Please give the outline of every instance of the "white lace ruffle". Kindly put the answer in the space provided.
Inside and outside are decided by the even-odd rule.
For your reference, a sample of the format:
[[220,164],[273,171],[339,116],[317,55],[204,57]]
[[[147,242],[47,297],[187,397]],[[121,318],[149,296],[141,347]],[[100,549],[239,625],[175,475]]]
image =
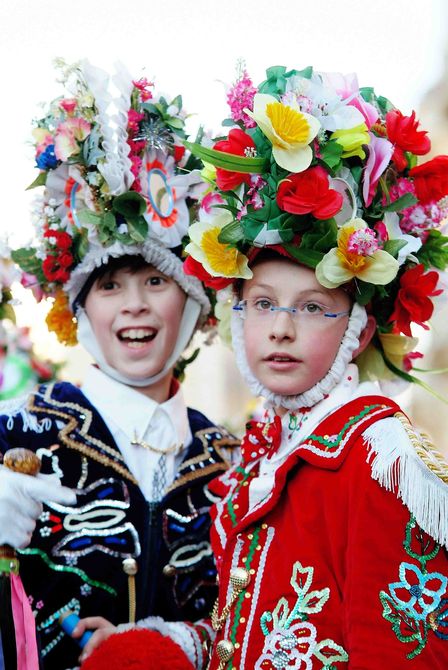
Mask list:
[[[128,118],[127,113],[130,106],[130,98],[133,85],[131,76],[122,63],[115,63],[116,74],[110,79],[106,72],[91,65],[88,61],[84,61],[82,65],[83,74],[87,84],[95,99],[95,104],[98,112],[97,121],[101,130],[102,140],[102,147],[105,152],[105,159],[99,162],[98,168],[108,185],[111,195],[118,195],[128,190],[134,181],[134,176],[131,170],[132,164],[129,158],[130,147],[127,141],[128,136],[127,131]],[[111,81],[119,92],[114,95],[111,91]]]
[[292,396],[285,396],[271,392],[257,379],[250,369],[247,360],[244,342],[244,324],[237,312],[232,312],[231,321],[232,341],[238,367],[249,388],[253,395],[265,398],[267,406],[283,407],[289,410],[295,410],[305,407],[312,407],[326,397],[330,392],[341,380],[348,364],[352,360],[352,356],[359,344],[359,337],[367,323],[367,316],[365,308],[355,303],[352,308],[347,327],[337,354],[332,366],[325,377],[304,393]]

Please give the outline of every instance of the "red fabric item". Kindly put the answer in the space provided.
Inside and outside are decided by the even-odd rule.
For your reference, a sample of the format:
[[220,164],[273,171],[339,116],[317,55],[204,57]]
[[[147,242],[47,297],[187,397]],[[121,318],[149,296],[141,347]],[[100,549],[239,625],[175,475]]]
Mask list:
[[112,635],[96,648],[92,653],[81,665],[81,670],[194,670],[193,666],[181,648],[168,637],[162,635],[158,632],[144,629],[134,629],[125,632]]
[[277,451],[281,442],[282,429],[281,418],[275,415],[274,422],[268,423],[255,421],[251,421],[246,424],[246,433],[242,441],[241,446],[242,462],[247,464],[264,456],[268,453],[271,455]]
[[[215,506],[212,542],[219,573],[219,593],[218,614],[222,613],[232,591],[229,575],[237,568],[246,570],[250,576],[249,584],[244,588],[217,635],[208,670],[220,668],[216,645],[225,638],[233,643],[231,667],[261,670],[330,667],[335,670],[445,670],[448,666],[448,564],[446,551],[420,529],[394,491],[388,491],[372,478],[372,460],[363,433],[368,426],[399,411],[399,406],[386,398],[371,396],[354,400],[332,414],[317,427],[310,436],[295,448],[276,472],[273,490],[248,512],[250,481],[258,475],[258,463],[235,468],[220,479],[227,496]],[[423,629],[422,604],[431,612]],[[400,611],[394,604],[395,595],[406,608]],[[390,431],[389,439],[393,441],[398,435]]]

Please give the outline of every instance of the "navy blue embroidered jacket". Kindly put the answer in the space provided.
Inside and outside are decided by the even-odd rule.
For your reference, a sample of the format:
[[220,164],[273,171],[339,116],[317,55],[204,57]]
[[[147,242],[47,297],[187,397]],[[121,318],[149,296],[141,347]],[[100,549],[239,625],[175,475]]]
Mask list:
[[209,540],[209,511],[213,498],[208,489],[208,482],[229,467],[222,450],[237,443],[224,429],[214,427],[200,412],[188,409],[188,417],[193,438],[174,481],[160,503],[147,503],[101,416],[79,389],[67,382],[52,385],[43,385],[20,406],[0,417],[0,452],[12,447],[25,447],[37,452],[42,461],[42,473],[59,475],[61,483],[78,491],[76,507],[70,508],[54,504],[45,507],[36,527],[30,546],[21,552],[21,577],[35,612],[45,670],[59,670],[76,666],[79,649],[60,629],[57,619],[64,610],[71,609],[82,617],[101,615],[115,623],[157,615],[169,620],[195,620],[207,615],[216,596],[215,581],[216,573]]

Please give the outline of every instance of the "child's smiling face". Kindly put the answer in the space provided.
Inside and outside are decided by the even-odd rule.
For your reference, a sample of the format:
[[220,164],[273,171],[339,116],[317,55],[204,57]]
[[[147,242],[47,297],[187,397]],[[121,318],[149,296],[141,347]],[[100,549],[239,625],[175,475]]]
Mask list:
[[[244,281],[242,297],[253,308],[247,314],[244,324],[244,336],[247,359],[250,369],[260,382],[272,392],[283,395],[293,395],[300,394],[310,389],[325,376],[334,362],[347,326],[351,306],[349,297],[340,289],[326,289],[317,282],[314,271],[287,259],[279,258],[262,260],[254,265],[252,279]],[[294,314],[287,311],[270,311],[268,305],[297,308]],[[339,315],[335,317],[324,317],[323,313]]]
[[129,378],[138,380],[157,374],[164,366],[175,346],[186,299],[186,295],[173,279],[165,275],[151,265],[146,265],[134,272],[127,268],[121,268],[105,274],[94,282],[85,300],[85,308],[97,341],[108,364]]

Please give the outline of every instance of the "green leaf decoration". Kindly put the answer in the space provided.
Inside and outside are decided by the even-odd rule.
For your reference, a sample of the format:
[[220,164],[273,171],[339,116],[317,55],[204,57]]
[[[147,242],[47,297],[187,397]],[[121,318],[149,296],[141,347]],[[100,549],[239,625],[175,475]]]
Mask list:
[[10,300],[12,296],[8,297],[2,297],[2,302],[0,305],[0,319],[2,320],[9,319],[12,323],[16,324],[16,316],[12,305],[8,302],[4,302],[4,300]]
[[84,161],[87,166],[97,166],[99,159],[103,157],[106,153],[100,148],[101,136],[100,126],[94,125],[89,134],[82,144],[82,153]]
[[245,157],[227,153],[204,147],[200,144],[184,141],[184,146],[191,151],[191,153],[198,157],[202,160],[215,166],[215,167],[242,173],[253,173],[257,174],[262,173],[266,165],[266,159],[259,157],[253,158]]
[[361,87],[359,90],[360,93],[362,98],[367,102],[372,103],[376,101],[376,98],[373,87]]
[[356,302],[363,306],[367,305],[371,300],[375,293],[375,285],[367,283],[361,280],[357,279],[355,280],[356,290]]
[[317,659],[323,663],[324,667],[328,667],[330,664],[338,662],[348,662],[349,656],[343,647],[329,638],[317,643],[314,653]]
[[442,402],[448,405],[448,398],[440,394],[436,391],[430,386],[426,383],[415,376],[408,373],[398,368],[385,356],[384,351],[381,351],[382,356],[385,364],[394,374],[408,382],[416,384],[423,388],[431,394]]
[[267,69],[266,74],[266,79],[258,88],[259,93],[265,93],[277,96],[285,93],[287,80],[293,76],[298,76],[310,79],[314,70],[311,66],[307,67],[300,71],[294,69],[287,72],[285,66],[274,66]]
[[183,129],[185,124],[183,120],[176,117],[168,117],[167,120],[167,124],[172,128],[177,130],[181,130]]
[[180,110],[181,110],[183,105],[182,96],[179,94],[172,100],[171,105],[175,106]]
[[46,279],[42,269],[41,260],[36,257],[36,250],[32,248],[19,248],[21,249],[12,250],[11,255],[13,261],[24,271],[35,276],[39,283],[45,283]]
[[321,148],[321,155],[320,160],[328,166],[331,170],[335,170],[339,165],[341,161],[341,157],[343,152],[343,147],[335,141],[329,141]]
[[107,211],[99,218],[98,227],[98,233],[99,239],[102,244],[109,245],[116,239],[117,225],[115,216],[113,212]]
[[138,217],[134,218],[128,218],[127,223],[129,235],[134,242],[139,243],[144,242],[148,234],[148,224],[143,217]]
[[25,189],[26,191],[31,190],[37,187],[42,186],[46,184],[47,176],[47,171],[43,171],[38,174],[38,175],[34,181]]
[[434,267],[442,271],[446,269],[448,265],[448,237],[441,234],[441,232],[437,230],[431,230],[426,241],[426,244],[415,254],[420,262],[428,269]]
[[140,216],[146,212],[146,203],[143,197],[133,191],[129,191],[127,192],[115,197],[112,202],[112,206],[114,211],[120,214],[127,219],[128,218],[134,218]]
[[153,116],[160,116],[160,112],[158,108],[152,103],[146,103],[142,104],[142,110]]
[[89,248],[88,231],[83,227],[81,234],[74,235],[73,246],[73,252],[75,256],[78,260],[82,260],[86,254]]
[[228,244],[234,246],[236,246],[238,242],[242,241],[244,238],[244,234],[240,223],[237,219],[228,224],[223,227],[218,237],[218,241],[222,244]]
[[412,193],[406,193],[394,201],[384,207],[382,210],[392,212],[399,211],[415,204],[419,201],[417,199]]
[[325,253],[337,245],[337,225],[333,219],[329,221],[317,221],[313,224],[312,228],[303,234],[301,243],[301,247],[311,249]]
[[313,269],[314,269],[324,256],[321,252],[310,249],[299,247],[291,243],[284,243],[283,245],[286,251],[294,258],[304,265]]
[[79,219],[82,224],[87,226],[90,225],[96,226],[100,225],[101,220],[103,215],[99,213],[94,212],[87,208],[85,208],[78,211],[77,214]]
[[384,244],[383,250],[388,252],[390,254],[395,258],[398,258],[398,254],[401,249],[407,245],[406,240],[394,239],[390,239],[392,240],[387,240]]
[[236,123],[234,120],[230,118],[227,118],[222,121],[221,125],[225,127],[233,127],[237,124]]

